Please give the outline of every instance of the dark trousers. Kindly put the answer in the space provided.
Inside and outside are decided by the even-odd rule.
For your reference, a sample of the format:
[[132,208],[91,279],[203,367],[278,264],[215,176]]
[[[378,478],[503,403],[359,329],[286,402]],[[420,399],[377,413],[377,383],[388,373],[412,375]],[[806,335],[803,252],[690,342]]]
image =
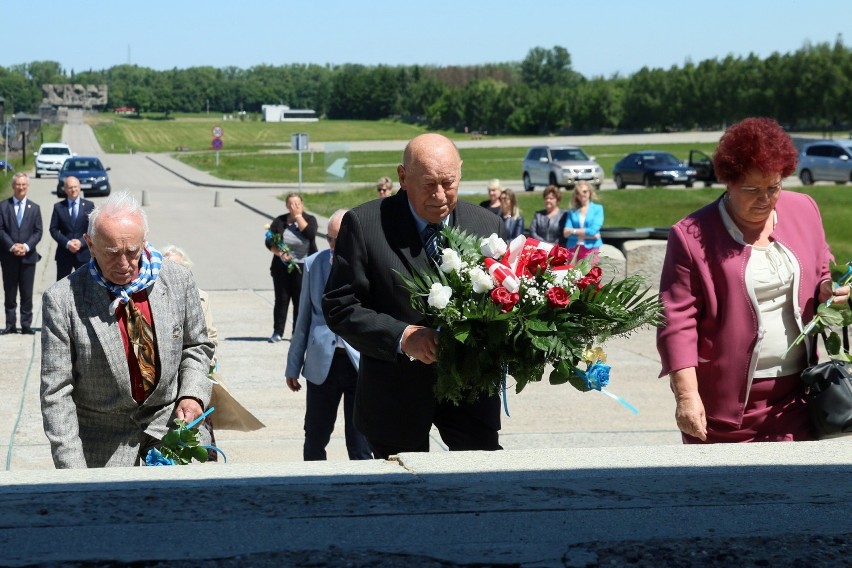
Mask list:
[[79,262],[75,257],[69,258],[60,258],[56,260],[57,272],[57,281],[63,278],[84,264],[88,264],[88,261]]
[[5,298],[4,302],[6,322],[6,327],[16,327],[16,320],[17,297],[20,291],[20,322],[22,328],[31,328],[33,316],[33,290],[36,271],[36,264],[24,263],[17,259],[2,261],[2,276]]
[[[503,450],[499,443],[499,432],[470,412],[468,406],[464,403],[456,405],[451,402],[437,403],[433,419],[433,423],[437,428],[443,441],[451,451],[490,451]],[[393,446],[370,441],[370,446],[376,459],[387,459],[390,455],[394,455],[404,452],[430,452],[429,435],[427,431],[420,441],[409,446]],[[500,402],[498,396],[493,399],[481,400],[474,404],[481,405],[497,405],[499,409]]]
[[293,305],[293,322],[292,327],[294,331],[298,313],[300,296],[302,284],[302,272],[295,270],[288,272],[287,266],[276,257],[271,266],[270,270],[274,286],[273,332],[283,335],[287,317],[288,308],[291,301]]
[[354,404],[357,379],[357,372],[345,350],[337,348],[335,352],[326,381],[320,385],[307,381],[306,409],[304,429],[305,433],[305,441],[303,455],[305,461],[327,460],[326,449],[333,431],[341,398],[343,396],[344,412],[345,438],[349,459],[354,460],[373,459],[366,439],[355,427],[353,421]]

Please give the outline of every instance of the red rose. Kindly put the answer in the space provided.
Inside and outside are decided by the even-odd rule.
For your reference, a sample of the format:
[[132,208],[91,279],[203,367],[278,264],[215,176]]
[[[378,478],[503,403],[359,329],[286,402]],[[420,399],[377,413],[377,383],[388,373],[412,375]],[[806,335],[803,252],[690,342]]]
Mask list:
[[549,255],[549,262],[551,266],[560,266],[569,265],[569,262],[572,258],[572,254],[566,248],[559,246],[554,246]]
[[547,304],[549,308],[554,309],[566,307],[569,303],[569,294],[561,287],[552,287],[546,293],[546,295],[548,302]]
[[511,294],[504,286],[500,286],[491,290],[491,297],[493,302],[501,306],[501,311],[505,313],[511,310],[519,301],[519,294],[516,292]]
[[532,275],[534,275],[540,271],[544,271],[548,265],[548,255],[544,250],[536,248],[527,254],[526,270]]
[[602,275],[602,271],[600,267],[595,266],[582,278],[577,282],[577,286],[581,289],[584,289],[588,286],[594,284],[600,289],[600,286],[599,286]]

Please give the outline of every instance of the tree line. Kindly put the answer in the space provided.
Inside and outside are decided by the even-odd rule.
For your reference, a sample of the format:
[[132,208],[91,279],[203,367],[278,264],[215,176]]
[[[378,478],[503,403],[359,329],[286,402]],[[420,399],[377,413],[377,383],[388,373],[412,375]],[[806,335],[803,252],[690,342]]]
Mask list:
[[586,77],[572,69],[571,55],[565,47],[532,48],[522,61],[474,66],[388,66],[291,64],[282,66],[262,65],[247,69],[204,67],[158,71],[134,65],[119,65],[105,70],[77,72],[64,70],[58,62],[42,61],[0,68],[0,95],[6,99],[7,110],[33,112],[41,102],[41,84],[53,83],[107,84],[110,99],[105,111],[128,106],[149,113],[245,112],[260,113],[262,104],[286,104],[293,108],[309,108],[329,119],[399,119],[424,124],[429,128],[517,134],[535,134],[603,131],[659,131],[689,129],[717,129],[751,115],[771,116],[790,129],[847,129],[852,122],[852,53],[839,36],[834,43],[806,44],[795,52],[767,56],[729,56],[664,69],[644,67],[630,76]]

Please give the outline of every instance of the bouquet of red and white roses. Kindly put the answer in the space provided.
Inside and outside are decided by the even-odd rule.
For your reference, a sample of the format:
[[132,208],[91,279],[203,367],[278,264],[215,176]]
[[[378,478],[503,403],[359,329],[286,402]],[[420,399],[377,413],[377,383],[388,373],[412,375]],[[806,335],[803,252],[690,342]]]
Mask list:
[[494,234],[485,240],[450,227],[441,231],[449,246],[443,250],[439,270],[416,274],[404,280],[411,294],[412,305],[427,316],[430,325],[440,329],[436,397],[457,402],[498,393],[504,384],[506,373],[514,377],[518,393],[530,382],[542,380],[547,365],[554,367],[549,379],[552,384],[570,383],[581,391],[598,390],[607,385],[609,369],[601,345],[606,338],[626,334],[644,325],[659,325],[662,321],[660,300],[648,292],[639,276],[603,283],[603,269],[590,259],[575,261],[567,249],[521,236],[507,243]]

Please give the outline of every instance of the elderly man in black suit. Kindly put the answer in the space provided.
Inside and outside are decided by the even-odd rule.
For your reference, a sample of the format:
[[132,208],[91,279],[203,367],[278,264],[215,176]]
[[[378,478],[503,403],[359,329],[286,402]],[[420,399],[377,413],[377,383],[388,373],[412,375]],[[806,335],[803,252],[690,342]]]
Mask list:
[[41,258],[35,248],[44,233],[39,205],[26,198],[30,180],[25,173],[17,173],[13,178],[13,196],[7,200],[0,201],[0,259],[5,299],[4,303],[6,323],[0,334],[11,334],[17,332],[17,295],[20,291],[20,320],[22,333],[32,335],[34,332],[31,326],[33,317],[33,290],[37,263]]
[[87,243],[83,236],[87,232],[89,215],[94,210],[94,203],[80,196],[80,182],[76,177],[70,176],[65,179],[64,186],[66,198],[54,205],[53,211],[49,227],[50,236],[58,243],[55,257],[58,281],[89,261],[91,257]]
[[462,162],[457,148],[448,138],[430,132],[414,138],[406,147],[398,173],[400,188],[396,195],[380,200],[373,200],[353,209],[344,217],[335,248],[335,259],[322,304],[328,326],[362,354],[355,405],[355,425],[367,438],[376,458],[383,458],[405,451],[429,451],[429,432],[433,423],[450,450],[499,450],[499,397],[482,398],[474,403],[437,402],[433,393],[438,332],[423,325],[425,318],[413,308],[401,276],[437,268],[426,251],[431,244],[430,234],[446,224],[485,237],[494,233],[503,236],[503,223],[499,217],[476,205],[457,200]]

